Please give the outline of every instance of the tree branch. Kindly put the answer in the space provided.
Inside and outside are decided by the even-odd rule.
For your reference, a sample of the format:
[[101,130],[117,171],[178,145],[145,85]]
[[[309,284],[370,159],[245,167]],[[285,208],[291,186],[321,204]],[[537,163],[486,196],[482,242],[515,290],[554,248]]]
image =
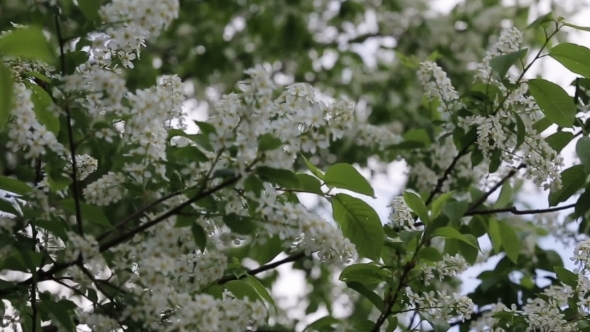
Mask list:
[[441,178],[439,178],[435,187],[430,193],[429,196],[425,202],[427,206],[431,203],[434,198],[436,194],[440,193],[443,185],[450,175],[452,171],[461,157],[465,155],[468,151],[469,147],[476,141],[476,138],[463,147],[458,153],[444,172]]
[[221,285],[225,283],[233,280],[237,280],[242,278],[246,275],[250,275],[253,276],[260,273],[271,270],[279,266],[290,262],[294,262],[306,256],[304,252],[299,252],[301,253],[294,254],[283,259],[278,261],[261,266],[255,269],[246,270],[246,274],[240,277],[233,275],[228,275],[223,277],[216,282],[216,284]]
[[499,188],[509,179],[517,173],[519,169],[524,168],[527,166],[523,163],[513,169],[499,181],[489,190],[476,201],[470,205],[465,215],[470,212],[474,211],[475,209],[484,203],[491,194],[492,194]]
[[[75,205],[75,213],[79,236],[83,236],[83,227],[80,204],[79,197],[78,198],[79,192],[77,174],[77,166],[75,158],[76,147],[74,141],[72,124],[71,113],[68,104],[67,99],[64,107],[66,115],[68,136],[70,148],[72,173],[72,188]],[[64,42],[62,35],[59,16],[56,14],[54,17],[55,21],[57,36],[59,44],[61,65],[61,73],[64,78],[66,74],[66,63],[64,47]]]
[[121,221],[115,225],[113,230],[109,230],[102,234],[97,237],[97,241],[99,242],[106,238],[110,234],[115,230],[117,230],[128,222],[140,216],[147,211],[153,207],[169,199],[179,195],[182,193],[182,189],[173,193],[171,193],[145,205],[138,210]]
[[544,209],[520,210],[513,206],[512,207],[495,209],[470,211],[466,212],[464,216],[479,215],[483,215],[508,212],[517,215],[538,214],[554,212],[569,209],[575,207],[576,203],[563,206]]

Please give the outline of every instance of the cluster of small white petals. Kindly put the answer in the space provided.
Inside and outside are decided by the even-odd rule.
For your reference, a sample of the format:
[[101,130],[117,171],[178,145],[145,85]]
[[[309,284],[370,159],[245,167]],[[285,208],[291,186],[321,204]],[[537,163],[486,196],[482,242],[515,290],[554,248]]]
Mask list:
[[42,124],[38,120],[35,114],[34,105],[31,99],[32,91],[26,88],[24,84],[20,83],[14,83],[14,94],[12,107],[11,107],[13,119],[8,126],[8,133],[9,141],[6,146],[13,151],[17,151],[20,149],[25,149],[25,158],[36,158],[45,154],[49,150],[61,155],[66,154],[66,150],[62,144],[58,142],[56,136],[51,132]]
[[[285,248],[293,244],[297,249],[305,251],[309,254],[316,252],[321,260],[337,264],[348,264],[356,258],[356,248],[342,233],[340,229],[335,227],[316,214],[309,211],[302,205],[289,202],[280,202],[279,197],[279,192],[269,185],[265,183],[265,193],[259,197],[249,193],[249,198],[258,202],[258,207],[255,212],[257,220],[261,220],[259,224],[260,230],[257,241],[263,242],[270,237],[277,236],[284,241]],[[243,213],[244,208],[238,205],[233,205],[233,210],[227,210],[226,213]]]
[[[563,165],[563,159],[532,126],[536,119],[538,107],[534,102],[527,98],[516,97],[510,98],[510,103],[505,104],[504,108],[493,114],[486,117],[482,116],[473,116],[462,119],[461,124],[465,130],[469,130],[470,126],[476,126],[478,131],[477,141],[479,148],[485,156],[489,156],[492,150],[498,149],[502,151],[502,160],[512,167],[517,167],[522,163],[527,164],[526,178],[532,179],[535,184],[546,189],[561,187],[560,169]],[[510,132],[507,127],[518,122],[516,117],[520,117],[526,133],[524,140],[514,154],[518,142],[517,134]],[[518,114],[512,110],[508,110],[508,107],[515,107],[519,105],[525,106],[525,111]]]
[[507,332],[501,328],[494,327],[497,323],[497,319],[492,316],[495,314],[504,311],[508,309],[503,303],[499,302],[492,305],[490,309],[485,311],[482,311],[482,315],[476,320],[472,321],[470,327],[473,332]]
[[1,210],[0,212],[0,233],[7,233],[11,234],[12,233],[12,229],[16,224],[16,220],[7,216]]
[[213,251],[207,251],[203,253],[185,255],[181,256],[176,262],[176,266],[172,272],[175,277],[178,276],[178,280],[179,284],[185,284],[190,278],[192,283],[194,283],[196,287],[200,288],[222,277],[227,266],[227,256],[221,252]]
[[273,99],[276,88],[269,73],[260,65],[245,72],[251,77],[239,83],[240,92],[223,96],[212,112],[208,122],[215,127],[215,132],[210,134],[210,141],[215,151],[228,150],[233,146],[238,148],[237,155],[229,157],[227,151],[220,159],[227,159],[237,166],[241,173],[258,157],[259,137],[268,134],[282,142],[282,148],[264,152],[264,166],[283,169],[291,168],[299,152],[314,152],[327,148],[332,140],[343,137],[344,133],[352,129],[352,123],[354,104],[344,101],[327,104],[320,101],[315,90],[309,84],[297,83],[287,86],[277,98]]
[[438,261],[433,265],[424,265],[423,269],[424,277],[424,281],[426,285],[430,284],[429,280],[435,278],[437,275],[441,281],[445,276],[457,277],[461,273],[465,271],[469,266],[465,259],[461,255],[457,254],[454,256],[448,255],[450,254],[445,254],[442,261]]
[[[75,155],[75,159],[77,170],[77,180],[84,180],[89,175],[93,173],[97,170],[98,165],[98,161],[94,158],[86,154],[82,155]],[[69,162],[66,167],[66,171],[71,171],[71,165]]]
[[394,228],[400,227],[405,230],[411,231],[416,230],[415,222],[412,216],[412,211],[407,205],[404,200],[403,196],[397,196],[393,198],[391,203],[388,207],[392,207],[392,211],[389,216],[389,220]]
[[99,255],[99,246],[97,242],[92,235],[86,235],[83,237],[73,232],[68,232],[68,239],[69,241],[66,247],[65,254],[65,261],[75,261],[81,254],[84,261],[88,262]]
[[122,185],[125,181],[125,176],[120,173],[109,172],[87,186],[83,191],[84,198],[88,203],[100,206],[106,206],[117,202],[123,198],[127,191]]
[[545,230],[549,234],[556,239],[560,240],[565,244],[569,244],[576,240],[576,237],[579,233],[575,230],[568,228],[568,223],[565,222],[558,212],[549,213],[537,214],[533,216],[533,220],[538,227]]
[[476,77],[487,83],[498,81],[492,77],[492,69],[489,63],[492,58],[499,56],[518,51],[523,40],[523,35],[517,28],[513,27],[502,31],[498,41],[488,50],[482,62],[477,65],[478,72]]
[[92,329],[93,332],[109,332],[116,331],[121,329],[121,325],[114,319],[110,317],[100,314],[92,312],[78,312],[78,318],[81,324],[85,324]]
[[[436,63],[429,61],[420,63],[420,67],[417,73],[420,82],[425,90],[424,95],[431,100],[438,99],[442,104],[440,110],[445,110],[448,112],[452,111],[456,106],[460,105],[458,94],[447,75]],[[448,116],[448,113],[443,112],[444,117]]]
[[137,26],[150,32],[153,36],[157,36],[160,32],[168,27],[174,19],[178,18],[179,4],[179,0],[114,0],[109,3],[101,7],[99,13],[104,22],[114,23],[125,22],[130,26]]
[[[429,191],[433,189],[437,184],[440,175],[437,173],[423,162],[419,161],[414,165],[411,168],[409,172],[409,176],[412,180],[416,181],[416,188],[421,191]],[[441,187],[441,191],[446,192],[450,189],[450,181],[447,180],[443,182]]]
[[574,253],[571,259],[578,267],[579,270],[583,272],[590,272],[590,239],[586,239],[577,244],[576,249],[575,247]]
[[146,40],[159,35],[161,31],[169,26],[173,19],[178,18],[179,6],[178,0],[159,1],[155,0],[148,1],[136,0],[130,1],[114,0],[100,8],[99,13],[103,21],[110,24],[108,28],[101,34],[92,38],[91,52],[96,62],[110,67],[112,59],[118,58],[123,66],[127,68],[134,68],[133,61],[140,56],[140,51]]
[[[253,302],[246,298],[241,300],[224,293],[223,299],[218,299],[206,294],[200,294],[191,299],[180,294],[171,298],[170,301],[180,307],[171,320],[170,329],[172,331],[177,330],[184,331],[188,330],[208,332],[227,331],[245,331],[264,324],[267,316],[267,310],[264,304],[259,301]],[[159,296],[166,296],[162,294]]]
[[528,324],[527,332],[534,332],[538,331],[545,332],[567,332],[576,330],[576,324],[573,322],[569,322],[565,319],[565,315],[562,311],[563,307],[567,305],[568,298],[574,294],[570,286],[561,286],[553,285],[545,289],[543,293],[547,297],[537,297],[533,299],[528,299],[527,304],[523,306],[524,317]]
[[355,139],[355,143],[360,146],[375,147],[380,151],[389,146],[401,143],[403,140],[401,136],[382,126],[377,126],[365,123],[361,123],[356,126],[356,132],[354,135]]
[[431,291],[427,293],[418,294],[413,292],[411,288],[405,287],[406,295],[409,302],[412,306],[423,312],[425,312],[445,322],[454,317],[459,317],[462,319],[470,319],[470,318],[474,311],[475,307],[472,301],[469,297],[455,293],[448,295],[446,291]]
[[65,77],[63,89],[67,92],[84,92],[84,99],[81,104],[87,109],[89,114],[96,118],[100,115],[105,114],[120,114],[125,108],[122,103],[124,98],[127,93],[126,83],[123,77],[119,74],[111,70],[92,67],[87,65],[83,65],[73,74]]
[[349,239],[343,236],[342,231],[325,221],[318,218],[319,219],[303,219],[301,227],[304,233],[297,246],[304,249],[309,254],[315,251],[321,261],[336,264],[344,263],[345,264],[350,264],[356,259],[356,249],[355,245],[351,243]]
[[149,89],[139,90],[134,93],[128,93],[127,99],[132,106],[128,111],[129,119],[125,124],[124,140],[132,147],[128,155],[142,157],[141,163],[127,163],[124,168],[136,182],[142,183],[153,176],[152,172],[167,180],[165,175],[166,169],[164,163],[166,159],[167,129],[171,128],[171,121],[182,118],[183,114],[181,107],[185,99],[182,90],[182,83],[177,76],[166,76],[161,78],[160,84]]

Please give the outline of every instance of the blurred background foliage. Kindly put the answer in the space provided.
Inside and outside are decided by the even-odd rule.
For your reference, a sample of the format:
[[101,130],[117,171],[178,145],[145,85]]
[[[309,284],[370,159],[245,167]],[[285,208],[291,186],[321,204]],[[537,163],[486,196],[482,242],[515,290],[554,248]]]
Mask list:
[[[450,1],[457,4],[448,13],[436,10],[443,1],[413,0],[180,0],[181,10],[179,18],[159,37],[148,42],[135,66],[137,70],[127,71],[129,89],[150,87],[161,74],[178,74],[186,83],[191,117],[205,118],[207,110],[226,93],[231,92],[243,77],[245,69],[264,63],[273,74],[277,84],[283,85],[295,82],[309,82],[326,96],[347,98],[357,103],[356,114],[358,121],[386,127],[391,132],[403,134],[413,129],[423,129],[433,136],[430,108],[423,102],[422,93],[416,74],[416,63],[431,57],[444,69],[460,94],[467,92],[472,85],[475,66],[484,56],[488,46],[495,41],[503,27],[515,26],[522,29],[536,17],[543,14],[539,0],[513,1],[509,6],[498,0]],[[323,308],[337,316],[352,315],[360,321],[367,318],[372,305],[366,300],[358,301],[356,296],[326,287],[338,275],[308,260],[295,263],[294,268],[305,273],[308,284],[306,300],[295,305],[309,315]],[[371,155],[381,160],[370,172],[374,174],[385,172],[385,166],[401,153],[398,149],[388,148],[377,150],[358,145],[355,137],[346,137],[328,151],[323,151],[324,158],[312,161],[321,168],[336,161],[352,163],[365,167]],[[11,29],[11,22],[33,22],[52,27],[51,15],[44,15],[48,9],[42,1],[0,0],[0,31]],[[495,303],[499,297],[506,298],[505,304],[520,291],[523,296],[537,291],[536,287],[526,288],[510,281],[509,273],[515,269],[507,259],[500,262],[502,267],[490,281],[496,284],[479,287],[473,295],[475,304]],[[69,0],[57,0],[67,21],[64,27],[66,36],[77,36],[96,29]],[[300,316],[293,315],[290,307],[283,306],[280,320],[274,329],[292,330]],[[550,6],[555,16],[570,16],[578,8],[555,0]],[[525,35],[525,43],[537,47],[543,42],[543,36],[529,30]],[[269,286],[276,281],[279,273],[273,272],[266,277],[265,282]],[[112,213],[123,215],[132,207],[122,207]],[[238,250],[232,254],[236,257],[245,256],[248,252]],[[262,264],[271,257],[258,258],[248,254]],[[568,38],[562,33],[555,41]],[[547,260],[560,259],[546,254]],[[497,293],[503,289],[507,296]],[[79,49],[85,45],[72,46]]]

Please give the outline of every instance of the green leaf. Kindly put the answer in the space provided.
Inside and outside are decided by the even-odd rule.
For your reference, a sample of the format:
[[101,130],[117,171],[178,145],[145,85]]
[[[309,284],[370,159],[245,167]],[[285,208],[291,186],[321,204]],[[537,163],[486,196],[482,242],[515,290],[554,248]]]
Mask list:
[[46,230],[65,241],[68,239],[67,232],[69,227],[66,223],[61,220],[44,220],[35,218],[37,219],[31,219],[31,223],[35,226]]
[[455,239],[463,242],[469,245],[474,247],[479,250],[479,247],[470,241],[465,235],[460,233],[459,231],[452,227],[446,226],[448,227],[444,227],[436,229],[433,233],[433,237],[439,236],[447,238]]
[[250,283],[240,280],[231,280],[224,284],[225,288],[231,292],[235,296],[239,299],[243,299],[247,298],[251,301],[261,300],[262,301],[264,300]]
[[431,216],[433,219],[437,217],[441,212],[442,207],[444,203],[446,203],[452,196],[453,198],[454,191],[453,191],[442,194],[438,197],[432,202],[431,211],[432,216]]
[[556,266],[555,265],[554,270],[558,279],[565,284],[571,286],[575,290],[578,286],[578,275],[562,267]]
[[263,167],[258,167],[256,171],[259,177],[264,181],[272,183],[278,185],[283,188],[292,188],[296,189],[300,187],[300,182],[296,175],[292,171],[284,169],[278,169],[262,166]]
[[181,228],[191,226],[196,222],[196,218],[192,216],[184,215],[177,215],[176,218],[176,222],[174,226],[176,228]]
[[436,249],[432,247],[423,247],[418,253],[417,257],[428,261],[435,262],[442,261],[443,257],[441,253]]
[[35,84],[26,84],[32,90],[32,94],[31,98],[34,104],[34,110],[37,118],[40,123],[44,125],[48,130],[56,135],[59,133],[60,125],[59,118],[55,115],[51,109],[54,106],[53,101],[49,95],[44,89],[39,86]]
[[501,242],[505,252],[509,259],[516,264],[521,250],[521,242],[518,236],[512,227],[507,223],[502,221],[498,221],[498,225]]
[[260,297],[272,305],[275,311],[276,311],[276,305],[273,299],[268,290],[258,279],[250,275],[247,275],[245,281],[253,287]]
[[572,24],[567,22],[562,22],[564,26],[567,26],[578,30],[590,32],[590,27],[586,27]]
[[546,14],[539,17],[527,26],[526,29],[533,29],[543,25],[550,22],[554,21],[553,14],[554,13],[550,12]]
[[39,60],[49,64],[53,64],[55,60],[55,53],[52,46],[48,41],[39,27],[31,26],[21,28],[17,28],[0,38],[0,53],[6,56],[10,56],[30,60]]
[[0,211],[16,215],[17,216],[21,215],[17,209],[17,207],[10,202],[0,197]]
[[216,130],[214,126],[212,124],[205,122],[198,121],[194,120],[195,124],[199,127],[200,131],[201,132],[206,136],[208,137],[211,134],[216,132]]
[[590,189],[589,191],[587,187],[586,189],[579,197],[576,203],[575,208],[575,215],[578,216],[584,216],[589,209],[590,211]]
[[402,137],[404,141],[409,142],[409,141],[414,142],[419,142],[423,144],[423,147],[429,147],[431,143],[430,138],[426,130],[421,128],[413,128],[415,129],[411,129],[404,133],[403,137]]
[[515,152],[524,142],[525,138],[527,134],[527,131],[523,121],[522,120],[521,116],[518,114],[514,114],[516,122],[517,132],[517,141],[515,147]]
[[282,144],[281,140],[275,137],[268,133],[266,133],[258,138],[258,150],[261,151],[269,151],[274,150],[280,147]]
[[358,264],[350,265],[343,269],[338,279],[344,282],[357,282],[365,285],[376,284],[383,282],[387,278],[389,277],[389,273],[385,270],[381,268],[377,265],[373,263],[362,263]]
[[72,302],[68,300],[62,300],[60,301],[43,301],[39,303],[40,308],[44,311],[49,313],[50,317],[51,317],[57,321],[61,327],[63,327],[64,331],[68,331],[72,332],[76,330],[76,326],[72,319],[75,315],[70,304]]
[[581,161],[584,166],[584,169],[586,173],[590,173],[590,137],[583,137],[578,140],[578,141],[576,145],[576,152]]
[[301,156],[303,159],[306,165],[309,169],[311,172],[313,174],[321,180],[324,180],[324,175],[322,171],[321,171],[310,162],[306,157],[301,154]]
[[529,92],[533,97],[547,118],[554,123],[564,127],[572,127],[577,110],[572,98],[558,85],[543,79],[532,79],[527,82],[529,88]]
[[338,194],[329,200],[332,206],[334,219],[340,226],[345,237],[347,237],[355,246],[360,255],[373,260],[378,260],[380,256],[384,241],[384,231],[380,220],[373,208],[363,201],[357,198],[344,194]]
[[354,192],[374,197],[374,193],[373,189],[367,180],[351,165],[343,163],[339,163],[329,167],[326,172],[323,180],[328,187],[333,187],[350,190]]
[[[82,218],[99,225],[105,226],[108,228],[113,229],[112,225],[102,211],[102,209],[98,207],[82,202],[79,202],[80,210]],[[74,215],[76,214],[75,202],[74,199],[66,199],[59,203],[64,209]]]
[[561,174],[562,186],[559,190],[555,191],[551,191],[549,195],[549,206],[555,206],[560,203],[565,201],[586,185],[586,174],[584,170],[584,165],[576,165],[564,170]]
[[247,235],[251,234],[256,227],[256,223],[249,218],[235,214],[237,213],[231,213],[233,214],[225,215],[223,218],[224,223],[230,228],[232,232],[238,234]]
[[[466,262],[470,264],[471,265],[475,264],[476,261],[478,256],[478,249],[475,249],[474,247],[463,242],[451,239],[446,240],[449,241],[457,241],[457,245],[459,249],[460,254],[465,258]],[[472,235],[466,233],[466,237],[468,237],[468,239],[477,241]]]
[[528,51],[529,50],[525,48],[514,52],[502,55],[497,56],[491,59],[489,63],[492,69],[498,74],[500,78],[504,78],[509,69],[520,60],[524,59]]
[[512,196],[513,192],[512,188],[509,182],[508,181],[503,184],[499,197],[497,201],[496,202],[493,206],[495,208],[502,208],[507,206],[511,201]]
[[341,322],[340,320],[335,318],[331,316],[326,316],[321,318],[320,318],[310,324],[303,330],[304,332],[310,330],[310,329],[314,331],[325,331],[327,327],[328,328],[332,328],[333,325],[338,324]]
[[80,10],[86,18],[89,21],[94,22],[99,20],[100,18],[99,13],[99,9],[101,6],[101,1],[99,0],[77,0],[78,5]]
[[299,180],[300,186],[298,189],[307,192],[316,194],[324,196],[323,195],[323,193],[321,189],[321,184],[319,180],[317,178],[307,174],[296,174],[296,175]]
[[548,56],[550,56],[559,62],[565,67],[574,73],[581,75],[585,77],[590,77],[590,62],[588,61],[590,58],[590,50],[586,47],[570,43],[561,43],[551,49]]
[[24,195],[30,192],[31,192],[32,188],[28,185],[14,178],[2,176],[0,176],[0,189],[19,195]]
[[191,227],[191,231],[193,236],[193,238],[196,244],[201,250],[202,253],[206,249],[207,241],[207,235],[205,231],[201,225],[196,222],[194,222]]
[[8,68],[7,69],[3,62],[0,62],[0,132],[3,131],[11,116],[11,110],[14,92],[13,87],[13,81],[12,76]]
[[382,311],[384,307],[384,303],[380,296],[375,293],[362,284],[357,282],[347,282],[346,285],[350,288],[356,291],[360,294],[362,295],[375,305],[375,307],[381,311]]
[[456,202],[448,202],[444,204],[442,209],[444,214],[448,217],[450,221],[457,221],[461,220],[461,219],[467,210],[469,205],[468,202],[464,201],[460,201]]
[[502,243],[502,239],[500,234],[500,230],[498,222],[495,218],[489,218],[488,227],[488,234],[493,247],[493,249],[495,253],[499,253],[501,248]]
[[269,239],[267,239],[265,243],[261,244],[257,241],[251,245],[249,253],[249,257],[257,261],[261,266],[271,261],[281,253],[283,252],[283,242],[278,236],[274,236]]
[[412,192],[408,191],[404,191],[403,196],[405,202],[412,211],[417,214],[421,221],[426,225],[431,221],[428,214],[428,210],[425,205],[420,196]]
[[564,148],[569,144],[574,137],[574,134],[570,132],[557,132],[546,138],[545,139],[546,141],[552,149],[559,153]]
[[535,129],[539,134],[543,132],[553,124],[551,120],[550,121],[547,117],[543,117],[543,118],[539,120],[533,124],[533,129]]

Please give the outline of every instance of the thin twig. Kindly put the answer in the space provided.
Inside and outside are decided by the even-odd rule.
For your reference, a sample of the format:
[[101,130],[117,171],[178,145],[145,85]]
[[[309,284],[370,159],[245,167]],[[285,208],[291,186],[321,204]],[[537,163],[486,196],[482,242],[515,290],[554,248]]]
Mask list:
[[271,270],[279,266],[290,262],[294,262],[306,256],[304,252],[299,252],[301,253],[294,254],[276,262],[267,264],[254,269],[247,270],[243,276],[238,277],[235,275],[228,275],[221,278],[215,283],[220,285],[233,280],[237,280],[244,277],[245,275],[249,275],[253,276],[260,273]]
[[[77,166],[75,156],[76,148],[73,133],[71,114],[67,99],[64,107],[66,115],[68,136],[70,148],[72,172],[72,188],[75,207],[75,213],[79,236],[83,236],[83,227],[79,196],[78,180],[77,173]],[[59,44],[61,65],[61,73],[65,78],[66,72],[66,63],[64,47],[64,41],[62,37],[59,15],[54,15],[57,35]]]
[[465,155],[468,151],[469,147],[476,141],[476,138],[463,147],[457,154],[450,164],[444,172],[442,176],[438,180],[435,188],[431,191],[429,196],[425,202],[426,206],[430,204],[434,198],[436,194],[440,193],[443,185],[450,175],[450,174],[454,168],[461,157]]
[[465,213],[465,216],[478,215],[483,215],[499,213],[511,213],[515,215],[519,215],[538,214],[554,212],[569,209],[575,207],[576,203],[563,206],[544,209],[523,210],[519,210],[514,206],[506,208],[493,209],[487,210],[481,210],[469,211]]
[[519,169],[524,168],[527,166],[523,163],[518,166],[514,169],[513,169],[499,181],[489,190],[476,201],[471,204],[468,209],[466,213],[472,212],[486,201],[489,196],[491,195],[499,188],[509,179],[517,173]]

